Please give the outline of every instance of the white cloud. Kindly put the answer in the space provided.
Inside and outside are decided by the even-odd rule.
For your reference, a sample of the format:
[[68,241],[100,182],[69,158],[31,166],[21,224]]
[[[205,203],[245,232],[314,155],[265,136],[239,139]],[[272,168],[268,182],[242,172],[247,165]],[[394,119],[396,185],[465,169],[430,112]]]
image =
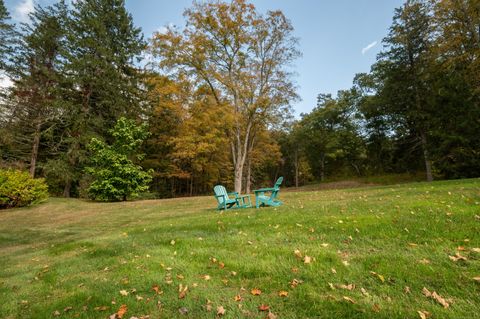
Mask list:
[[20,2],[15,8],[13,16],[15,19],[21,22],[27,22],[29,13],[33,12],[34,8],[34,0],[21,0]]
[[366,55],[364,54],[369,51],[371,49],[376,46],[378,42],[376,41],[373,42],[369,44],[361,50],[362,55]]
[[175,25],[174,24],[170,22],[170,24],[169,22],[166,26],[162,26],[156,30],[160,34],[165,34],[167,33],[169,29],[174,29],[175,27]]

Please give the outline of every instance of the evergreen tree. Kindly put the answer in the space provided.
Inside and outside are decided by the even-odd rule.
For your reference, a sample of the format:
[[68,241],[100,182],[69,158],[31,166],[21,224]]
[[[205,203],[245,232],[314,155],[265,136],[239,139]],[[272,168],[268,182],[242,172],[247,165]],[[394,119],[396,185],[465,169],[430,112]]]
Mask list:
[[13,60],[15,64],[15,68],[10,73],[15,85],[10,90],[9,100],[6,106],[10,115],[10,130],[11,142],[16,144],[15,159],[22,159],[30,164],[30,175],[34,177],[41,144],[42,133],[52,129],[60,117],[62,112],[59,108],[62,103],[61,98],[61,88],[63,84],[62,67],[62,54],[65,43],[65,21],[67,10],[66,4],[62,1],[55,5],[45,8],[38,6],[30,16],[31,24],[24,24],[21,33],[22,37]]
[[70,178],[64,181],[64,196],[70,196],[72,185],[79,181],[85,159],[85,146],[90,140],[93,135],[106,136],[108,128],[113,127],[117,119],[122,116],[136,117],[142,106],[142,88],[141,75],[134,63],[138,61],[140,55],[145,46],[140,29],[134,26],[132,16],[125,10],[125,4],[123,0],[80,0],[73,3],[73,10],[68,25],[67,41],[68,47],[66,58],[66,72],[72,88],[69,98],[72,106],[69,112],[67,135],[67,150],[64,162],[70,170]]
[[6,7],[5,8],[4,0],[0,0],[0,76],[2,76],[1,72],[5,70],[7,65],[7,61],[8,56],[12,53],[15,33],[14,26],[9,21],[10,17]]

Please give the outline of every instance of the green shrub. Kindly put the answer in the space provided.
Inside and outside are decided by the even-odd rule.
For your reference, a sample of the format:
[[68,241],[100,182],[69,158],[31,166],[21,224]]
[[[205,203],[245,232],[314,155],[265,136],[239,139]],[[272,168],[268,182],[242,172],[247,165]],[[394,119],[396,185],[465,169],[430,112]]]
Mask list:
[[87,191],[90,198],[100,201],[124,201],[130,198],[138,197],[142,193],[146,192],[152,179],[152,171],[144,171],[142,167],[134,163],[134,160],[139,161],[143,158],[143,154],[138,154],[137,151],[148,135],[148,131],[146,125],[138,125],[133,121],[122,117],[118,120],[116,125],[110,132],[114,139],[113,145],[108,144],[95,138],[92,139],[88,146],[91,153],[89,166],[86,167],[86,171],[90,176],[92,181]]
[[34,179],[26,172],[18,170],[4,170],[0,169],[0,209],[26,206],[40,202],[48,198],[48,188],[43,179]]

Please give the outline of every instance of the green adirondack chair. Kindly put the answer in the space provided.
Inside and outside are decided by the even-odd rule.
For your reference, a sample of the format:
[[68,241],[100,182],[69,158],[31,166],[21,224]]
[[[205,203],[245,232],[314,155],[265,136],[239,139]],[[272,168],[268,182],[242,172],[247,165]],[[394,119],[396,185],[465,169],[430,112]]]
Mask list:
[[[254,190],[256,201],[256,208],[259,208],[261,206],[272,206],[276,207],[282,205],[281,201],[277,199],[278,194],[280,190],[280,186],[283,181],[283,177],[279,177],[275,183],[273,188],[264,188],[256,190]],[[265,193],[270,193],[270,195],[266,195]]]
[[[251,207],[251,201],[249,195],[240,195],[236,192],[227,193],[226,188],[221,185],[216,185],[214,188],[214,195],[217,200],[218,204],[217,209],[222,211],[222,209],[227,210],[233,208],[246,208]],[[235,198],[230,198],[231,194]]]

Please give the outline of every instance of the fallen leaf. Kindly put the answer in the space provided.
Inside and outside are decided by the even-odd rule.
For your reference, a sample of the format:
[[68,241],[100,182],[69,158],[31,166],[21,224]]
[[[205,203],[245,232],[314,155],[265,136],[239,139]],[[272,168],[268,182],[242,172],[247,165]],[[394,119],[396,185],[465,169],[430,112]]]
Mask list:
[[123,318],[123,316],[127,313],[128,309],[127,305],[123,304],[122,304],[116,314],[119,319]]
[[369,296],[368,292],[366,291],[367,290],[362,287],[361,289],[360,289],[362,294],[365,296]]
[[212,311],[212,303],[211,301],[207,299],[207,303],[206,303],[205,307],[208,312]]
[[53,316],[59,316],[62,314],[57,310],[53,312]]
[[322,243],[321,246],[323,247],[327,247],[330,245],[327,243]]
[[473,277],[473,281],[474,280],[478,282],[480,282],[480,276],[476,276],[478,277]]
[[422,290],[422,294],[426,296],[435,300],[445,308],[447,308],[449,307],[449,303],[442,297],[434,291],[432,292],[431,292],[426,288],[424,287]]
[[128,291],[124,290],[120,290],[120,294],[123,296],[126,296],[130,293]]
[[105,306],[98,306],[93,309],[96,311],[104,311],[108,310],[109,307]]
[[338,273],[337,272],[335,268],[331,268],[331,272],[334,274]]
[[464,256],[460,255],[460,253],[458,252],[454,255],[456,256],[449,256],[449,257],[452,261],[456,262],[460,260],[461,261],[465,261],[468,259]]
[[188,313],[188,309],[186,307],[183,307],[179,308],[179,313],[182,315],[186,315]]
[[342,261],[342,262],[345,266],[349,266],[349,262],[345,260]]
[[411,293],[410,288],[409,286],[405,286],[404,289],[404,293],[406,294],[410,294]]
[[346,296],[345,296],[343,296],[343,299],[353,304],[357,303],[351,298]]
[[424,264],[430,264],[430,260],[423,258],[423,259],[419,261],[419,263]]
[[262,293],[260,289],[255,288],[251,290],[251,294],[253,295],[257,295],[256,296],[261,294]]
[[218,264],[220,269],[223,269],[225,266],[226,265],[222,262],[221,262]]
[[309,256],[305,255],[304,260],[304,264],[310,264],[312,262],[312,258]]
[[136,298],[137,301],[142,301],[144,298],[141,296],[137,295]]
[[65,308],[64,307],[64,312],[67,312],[73,309],[74,308],[70,306]]
[[302,258],[302,254],[300,250],[299,249],[295,249],[294,252],[295,256],[298,258]]
[[480,248],[473,248],[471,249],[473,252],[480,253]]
[[331,283],[328,283],[330,289],[335,290],[335,286]]
[[355,285],[353,284],[345,285],[341,284],[343,285],[338,285],[338,288],[349,290],[351,291],[351,290],[355,289]]
[[218,306],[217,309],[217,314],[218,316],[222,316],[224,315],[226,311],[223,306]]
[[170,244],[173,245],[175,245],[176,241],[175,243],[175,240],[171,240]]
[[431,297],[432,294],[431,293],[425,286],[422,290],[422,294],[427,297]]
[[294,279],[290,282],[290,286],[293,288],[297,287],[300,284],[304,282],[302,280]]
[[258,307],[259,311],[268,311],[270,308],[268,305],[262,304]]
[[372,311],[376,312],[376,313],[380,312],[381,308],[380,308],[379,304],[375,303],[372,307]]
[[286,291],[279,291],[279,296],[282,297],[287,297],[288,296],[288,292]]
[[275,315],[271,312],[269,312],[266,318],[267,319],[277,319],[277,316]]
[[385,281],[385,280],[384,276],[372,271],[370,273],[378,278],[383,284]]
[[434,299],[445,308],[447,308],[449,307],[449,303],[443,298],[434,291],[432,294],[432,298]]
[[208,275],[203,275],[202,277],[203,279],[208,281],[209,280],[212,278]]
[[185,298],[188,288],[188,286],[183,287],[183,286],[181,283],[178,290],[179,292],[178,298],[181,299]]
[[159,287],[158,285],[154,285],[153,287],[152,285],[152,290],[155,291],[156,294],[161,294],[162,292]]
[[426,319],[430,317],[431,315],[431,313],[426,311],[420,310],[416,312],[419,314],[419,315],[421,319]]

